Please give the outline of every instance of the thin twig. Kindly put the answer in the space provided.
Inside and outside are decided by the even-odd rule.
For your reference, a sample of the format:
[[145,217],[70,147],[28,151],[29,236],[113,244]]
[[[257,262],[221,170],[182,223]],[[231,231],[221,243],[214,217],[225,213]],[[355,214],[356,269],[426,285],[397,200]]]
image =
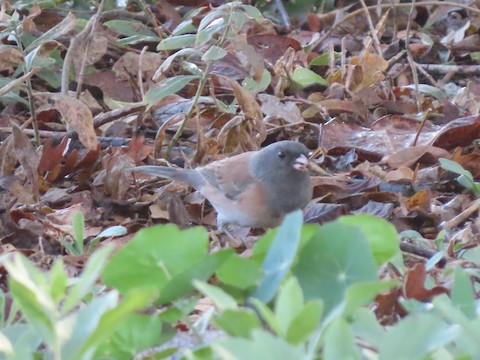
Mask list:
[[375,49],[378,54],[381,55],[382,53],[380,42],[377,35],[374,24],[367,6],[364,0],[360,0],[360,2],[364,10],[370,30],[371,38],[372,38]]
[[[31,115],[34,132],[34,142],[36,147],[40,146],[40,138],[37,118],[36,111],[33,94],[32,87],[31,77],[29,75],[26,79],[26,88],[28,100],[29,108]],[[15,28],[14,33],[18,48],[19,48],[22,54],[24,54],[24,49],[17,26]],[[28,74],[31,69],[27,69],[27,65],[22,65],[23,73]]]
[[140,93],[141,98],[145,97],[144,96],[144,90],[143,83],[142,79],[143,79],[142,73],[143,63],[143,58],[145,53],[148,48],[147,46],[144,46],[140,54],[139,58],[138,71],[138,76],[137,74],[138,80],[138,85]]
[[[86,53],[88,53],[89,45],[91,42],[92,34],[99,22],[100,15],[103,8],[104,0],[102,0],[99,5],[97,12],[88,22],[84,29],[72,39],[72,40],[65,56],[62,70],[61,87],[61,94],[68,95],[69,83],[70,68],[73,61],[74,54],[80,45],[82,41],[87,41],[87,46],[85,47]],[[82,68],[79,72],[79,74],[83,74],[83,69],[85,65],[85,60],[82,64]],[[81,84],[81,79],[78,79],[79,85]],[[80,87],[78,85],[77,89]]]
[[413,142],[411,146],[413,147],[417,145],[417,142],[421,132],[424,127],[425,123],[431,112],[431,111],[429,108],[424,115],[421,122],[418,130],[415,137]]
[[410,65],[411,70],[414,84],[415,88],[415,93],[417,105],[417,111],[420,111],[421,105],[421,96],[419,90],[419,82],[417,68],[413,59],[410,47],[410,37],[411,25],[413,21],[413,13],[415,6],[415,0],[411,2],[411,6],[408,19],[406,31],[406,45],[405,45],[407,53],[407,59]]

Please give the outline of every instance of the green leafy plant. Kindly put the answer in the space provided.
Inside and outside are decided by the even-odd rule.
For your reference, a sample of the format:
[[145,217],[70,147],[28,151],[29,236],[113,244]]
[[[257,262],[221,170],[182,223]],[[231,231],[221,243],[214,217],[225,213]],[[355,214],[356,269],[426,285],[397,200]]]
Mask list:
[[[83,213],[79,212],[75,212],[73,216],[72,223],[74,235],[74,241],[70,242],[65,240],[62,241],[62,244],[70,255],[79,255],[84,254],[84,245],[85,237],[84,233],[85,229],[85,222]],[[88,247],[88,253],[91,253],[96,245],[97,245],[102,238],[115,236],[119,236],[123,235],[127,233],[127,229],[122,226],[114,226],[104,230],[100,233],[94,238],[90,240]]]
[[3,264],[9,273],[9,288],[15,307],[20,310],[21,316],[14,321],[8,321],[2,329],[5,353],[12,359],[29,358],[34,354],[43,354],[43,358],[66,359],[90,359],[98,346],[111,334],[119,330],[134,311],[144,308],[154,299],[155,289],[140,289],[123,297],[115,290],[105,291],[103,286],[96,283],[111,251],[112,247],[105,247],[95,252],[89,259],[81,276],[77,278],[68,278],[61,260],[56,261],[50,271],[43,273],[19,253]]
[[475,181],[471,172],[465,169],[459,164],[451,160],[446,159],[442,157],[439,161],[442,168],[460,175],[457,179],[459,183],[471,191],[476,197],[480,197],[480,183]]
[[[390,223],[376,217],[364,215],[344,217],[322,226],[313,225],[303,226],[301,212],[288,215],[280,228],[270,231],[257,242],[253,249],[251,258],[240,257],[230,249],[208,254],[208,234],[201,228],[193,228],[183,231],[172,225],[161,225],[142,230],[125,246],[108,259],[111,249],[104,246],[94,251],[79,278],[70,278],[66,275],[62,261],[57,261],[48,272],[41,272],[20,254],[3,261],[9,275],[9,290],[13,300],[9,316],[4,312],[2,328],[0,332],[0,351],[9,359],[40,357],[79,359],[132,358],[143,351],[149,351],[159,358],[173,354],[177,348],[164,343],[173,336],[174,323],[182,319],[185,323],[199,298],[207,297],[214,303],[214,312],[207,311],[201,321],[224,332],[224,336],[210,343],[202,342],[185,355],[190,359],[276,359],[280,358],[315,359],[364,358],[365,351],[373,352],[380,359],[403,358],[416,359],[431,358],[438,354],[447,354],[450,358],[471,357],[478,353],[480,323],[471,280],[465,270],[455,269],[451,298],[437,295],[428,306],[411,299],[404,303],[411,313],[390,328],[380,325],[373,311],[368,306],[377,295],[398,285],[394,279],[379,279],[377,269],[400,255],[397,233]],[[162,311],[148,316],[140,311],[151,305],[161,307]],[[400,339],[408,339],[411,345],[406,347]],[[213,283],[208,282],[214,273],[217,280]],[[6,304],[4,295],[0,302]]]

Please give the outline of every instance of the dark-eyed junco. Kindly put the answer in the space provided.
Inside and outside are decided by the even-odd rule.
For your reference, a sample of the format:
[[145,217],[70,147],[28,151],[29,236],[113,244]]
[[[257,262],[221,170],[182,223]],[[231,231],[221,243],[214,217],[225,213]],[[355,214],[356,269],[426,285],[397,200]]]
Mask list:
[[248,152],[214,162],[202,167],[191,169],[155,166],[139,166],[132,170],[142,172],[157,176],[187,183],[199,191],[213,206],[217,212],[217,224],[220,229],[224,229],[229,224],[255,228],[264,228],[278,226],[286,214],[295,210],[304,208],[312,198],[312,187],[308,170],[308,150],[303,144],[293,141],[281,141],[267,146],[259,151]]

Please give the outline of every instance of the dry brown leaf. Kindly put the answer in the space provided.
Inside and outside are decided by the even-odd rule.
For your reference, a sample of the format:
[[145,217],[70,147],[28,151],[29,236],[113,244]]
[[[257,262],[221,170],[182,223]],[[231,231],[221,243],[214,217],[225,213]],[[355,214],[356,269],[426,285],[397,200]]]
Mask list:
[[62,120],[66,123],[68,129],[74,130],[78,134],[80,142],[89,150],[96,150],[98,145],[96,134],[93,125],[93,118],[92,113],[88,107],[81,101],[71,97],[57,93],[51,94],[46,93],[46,96],[53,101],[52,107],[60,112],[62,116]]
[[414,299],[425,302],[427,301],[431,301],[434,296],[441,294],[445,294],[449,295],[449,290],[442,286],[436,286],[431,289],[425,289],[425,281],[427,274],[426,268],[424,263],[417,263],[416,266],[408,271],[404,281],[403,290],[404,294],[407,299]]
[[13,133],[13,146],[15,154],[19,162],[22,166],[28,180],[32,185],[34,193],[34,197],[37,202],[39,198],[38,169],[39,161],[39,157],[33,145],[28,137],[24,133],[20,127],[12,121],[10,123],[12,127]]

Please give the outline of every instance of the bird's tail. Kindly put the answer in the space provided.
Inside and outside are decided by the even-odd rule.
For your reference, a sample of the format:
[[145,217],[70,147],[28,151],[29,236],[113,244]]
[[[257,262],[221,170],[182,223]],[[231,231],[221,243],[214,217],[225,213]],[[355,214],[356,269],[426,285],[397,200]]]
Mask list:
[[195,170],[191,169],[186,169],[170,167],[162,166],[139,166],[132,169],[132,171],[137,172],[141,172],[149,174],[155,176],[168,179],[185,182],[195,187],[200,185],[199,182],[199,178],[198,174],[195,174]]

